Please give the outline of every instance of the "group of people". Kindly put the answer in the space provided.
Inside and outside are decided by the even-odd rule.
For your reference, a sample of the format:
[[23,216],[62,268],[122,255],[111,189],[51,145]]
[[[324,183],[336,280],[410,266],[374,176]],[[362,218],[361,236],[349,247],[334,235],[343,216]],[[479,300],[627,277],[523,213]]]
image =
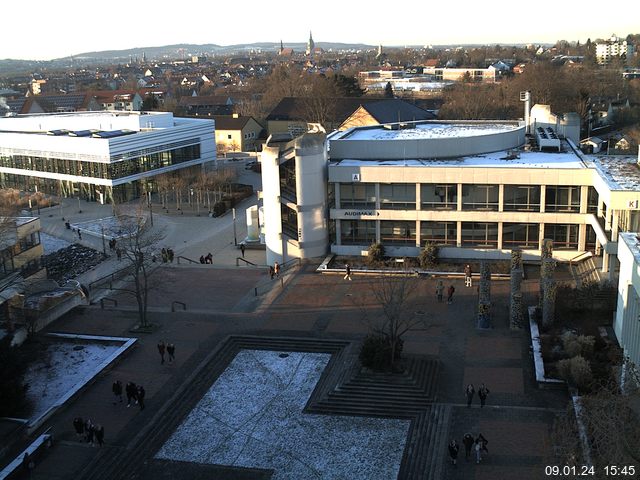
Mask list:
[[274,262],[274,266],[269,266],[269,274],[271,279],[278,278],[280,277],[280,266],[278,262]]
[[173,263],[174,257],[174,253],[172,249],[170,248],[162,248],[161,253],[162,263]]
[[213,257],[212,253],[209,252],[206,256],[202,255],[201,255],[199,260],[201,264],[213,264]]
[[[445,288],[442,280],[438,280],[436,287],[436,293],[437,301],[441,303],[443,300],[443,296]],[[455,292],[455,287],[451,284],[447,289],[447,304],[452,304],[453,296]]]
[[[490,392],[483,382],[478,390],[478,396],[481,404],[481,408],[484,407],[487,397]],[[467,401],[467,407],[470,408],[475,392],[474,384],[469,383],[465,388],[465,394]]]
[[104,426],[97,424],[93,424],[89,418],[85,420],[81,417],[76,417],[73,421],[73,426],[76,432],[76,436],[93,445],[97,444],[102,447],[104,441]]
[[[488,454],[488,441],[480,432],[475,439],[471,433],[466,433],[463,438],[462,442],[465,448],[465,460],[468,462],[473,451],[477,465],[482,461],[483,454]],[[449,455],[453,465],[457,465],[457,459],[459,450],[459,446],[456,440],[452,439],[448,446]]]
[[168,364],[172,364],[175,359],[175,345],[172,343],[165,343],[162,339],[157,346],[158,351],[161,358],[161,364],[164,364],[165,360],[165,353],[168,354]]
[[[127,399],[127,407],[130,407],[132,400],[139,406],[142,411],[145,407],[144,401],[146,392],[142,385],[137,385],[133,382],[128,382],[124,388]],[[115,406],[118,402],[123,404],[123,399],[122,395],[123,391],[122,383],[118,380],[115,380],[112,386],[112,391],[115,397],[113,403]]]

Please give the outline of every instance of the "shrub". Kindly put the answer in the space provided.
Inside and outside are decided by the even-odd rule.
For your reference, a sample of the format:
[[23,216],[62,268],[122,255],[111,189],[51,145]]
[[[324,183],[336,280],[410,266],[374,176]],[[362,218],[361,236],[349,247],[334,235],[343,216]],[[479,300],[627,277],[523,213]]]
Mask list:
[[561,338],[563,345],[565,351],[569,357],[574,357],[580,355],[584,357],[589,357],[593,354],[595,341],[595,337],[582,335],[578,336],[571,332],[566,332],[562,334]]
[[419,256],[419,263],[421,268],[425,269],[430,268],[438,264],[438,259],[439,247],[431,242],[427,241]]
[[390,354],[390,345],[386,338],[382,335],[370,334],[364,340],[359,355],[359,360],[363,366],[378,371],[385,370],[389,366]]
[[214,216],[219,216],[223,214],[226,210],[226,204],[223,202],[218,202],[214,204],[213,209]]
[[557,370],[560,377],[569,383],[581,389],[586,389],[590,384],[592,382],[593,376],[589,362],[582,356],[579,355],[572,358],[561,360],[557,362]]
[[375,263],[383,261],[385,255],[385,251],[384,246],[380,243],[374,243],[369,247],[368,251],[368,255],[367,259],[369,263]]

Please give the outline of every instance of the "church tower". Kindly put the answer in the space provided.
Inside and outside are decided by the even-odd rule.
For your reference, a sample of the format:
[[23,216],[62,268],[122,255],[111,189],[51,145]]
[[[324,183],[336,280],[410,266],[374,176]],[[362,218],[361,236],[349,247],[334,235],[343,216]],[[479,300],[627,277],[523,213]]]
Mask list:
[[310,34],[306,49],[306,55],[312,55],[315,47],[315,45],[314,41],[312,37],[312,33],[310,30]]
[[284,49],[282,39],[280,42],[280,46],[279,55],[282,55]]

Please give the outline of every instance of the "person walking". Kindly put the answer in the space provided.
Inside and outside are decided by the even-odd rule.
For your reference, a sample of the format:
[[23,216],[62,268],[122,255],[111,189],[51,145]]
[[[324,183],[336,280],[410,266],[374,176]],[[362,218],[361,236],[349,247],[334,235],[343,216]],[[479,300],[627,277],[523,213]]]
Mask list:
[[346,262],[345,267],[346,273],[343,279],[346,280],[352,281],[351,274],[351,268],[349,264],[347,263]]
[[471,269],[470,264],[466,264],[464,269],[465,283],[465,287],[472,287],[472,273]]
[[474,385],[470,383],[466,386],[465,390],[465,394],[467,399],[467,407],[470,408],[475,391]]
[[470,459],[473,445],[474,445],[475,441],[473,437],[470,433],[466,433],[464,436],[462,441],[465,448],[465,458],[467,462]]
[[278,262],[274,262],[274,274],[278,279],[280,275],[280,266]]
[[482,460],[483,452],[486,452],[488,455],[488,449],[487,447],[488,441],[480,432],[477,438],[476,437],[475,443],[476,463],[479,464]]
[[275,272],[274,267],[270,265],[269,267],[269,271],[270,279],[273,280],[274,278]]
[[167,251],[166,248],[162,248],[161,251],[162,264],[163,263],[167,263],[168,259]]
[[454,439],[449,443],[448,448],[449,454],[451,458],[452,464],[455,465],[457,464],[457,458],[459,450],[459,447],[455,439]]
[[455,291],[455,287],[452,285],[450,285],[447,290],[447,304],[452,304],[452,301],[453,295]]
[[104,427],[101,425],[95,425],[94,428],[95,437],[97,442],[100,447],[102,447],[104,439]]
[[482,460],[482,448],[479,440],[477,438],[475,442],[474,448],[476,459],[476,464],[479,464]]
[[77,438],[82,438],[82,437],[84,433],[84,420],[80,417],[76,417],[73,421],[73,426],[75,430]]
[[211,252],[209,252],[205,257],[205,263],[208,264],[213,264],[213,256]]
[[138,403],[140,407],[140,410],[143,410],[145,408],[144,401],[145,395],[146,393],[144,388],[140,385],[137,390],[137,397]]
[[480,399],[481,404],[481,408],[484,407],[487,397],[490,392],[488,388],[482,383],[478,390],[478,395]]
[[441,303],[442,303],[443,299],[444,287],[443,281],[442,280],[438,280],[436,287],[436,293],[437,301]]
[[158,343],[157,348],[159,353],[161,357],[161,365],[164,364],[165,358],[164,360],[166,346],[163,340],[162,340]]
[[121,261],[122,259],[122,249],[118,247],[116,249],[116,254],[118,261]]
[[115,400],[119,399],[120,404],[121,403],[123,402],[122,393],[122,384],[119,380],[115,380],[112,386],[112,391],[115,397],[114,402],[113,400],[113,405],[116,405],[117,401]]
[[242,258],[246,257],[245,256],[245,248],[246,248],[243,242],[242,244],[241,242],[240,247]]
[[82,236],[80,228],[77,229],[78,239],[81,240],[82,240]]
[[93,446],[94,440],[94,426],[89,418],[85,422],[85,424],[86,442],[92,444]]
[[137,402],[137,388],[134,382],[128,382],[125,388],[125,390],[127,398],[127,407],[131,407],[131,400],[136,400],[136,404]]
[[172,364],[175,359],[175,345],[172,343],[168,343],[166,348],[168,355],[168,364]]

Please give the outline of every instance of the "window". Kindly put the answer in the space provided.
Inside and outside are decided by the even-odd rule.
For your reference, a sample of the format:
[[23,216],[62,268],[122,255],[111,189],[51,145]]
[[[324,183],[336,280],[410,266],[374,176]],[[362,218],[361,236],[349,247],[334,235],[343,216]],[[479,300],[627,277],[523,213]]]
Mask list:
[[386,245],[408,245],[415,246],[416,240],[416,225],[415,221],[380,221],[381,242]]
[[599,196],[596,190],[593,186],[589,186],[588,188],[587,211],[587,213],[597,214],[598,206],[598,202]]
[[415,210],[416,206],[416,185],[413,183],[409,184],[380,184],[380,208],[383,209],[410,210]]
[[426,210],[457,210],[457,184],[423,184],[420,186],[421,190],[421,209]]
[[545,212],[573,212],[578,213],[580,208],[580,186],[546,186],[546,195]]
[[341,224],[341,244],[346,245],[360,245],[367,246],[376,243],[376,221],[358,220],[340,220]]
[[504,211],[540,211],[540,186],[527,185],[523,186],[511,185],[505,185],[504,190]]
[[230,141],[232,138],[232,134],[228,134],[227,137]]
[[539,245],[539,224],[503,223],[503,235],[502,233],[503,248],[510,249],[517,246],[532,249],[538,249]]
[[457,246],[457,222],[442,222],[424,221],[420,223],[421,235],[420,239],[423,246],[427,241],[440,246]]
[[474,247],[497,248],[498,238],[498,224],[496,223],[468,222],[462,222],[462,247]]
[[498,185],[475,185],[465,184],[462,189],[463,199],[462,210],[476,210],[497,211],[498,209],[499,191]]
[[578,225],[566,224],[545,224],[544,231],[545,238],[553,239],[553,247],[557,250],[578,250]]
[[375,189],[375,184],[359,183],[344,184],[340,184],[340,208],[346,209],[351,208],[376,208]]
[[298,240],[298,230],[297,213],[286,205],[281,203],[282,228],[282,232],[293,239]]

